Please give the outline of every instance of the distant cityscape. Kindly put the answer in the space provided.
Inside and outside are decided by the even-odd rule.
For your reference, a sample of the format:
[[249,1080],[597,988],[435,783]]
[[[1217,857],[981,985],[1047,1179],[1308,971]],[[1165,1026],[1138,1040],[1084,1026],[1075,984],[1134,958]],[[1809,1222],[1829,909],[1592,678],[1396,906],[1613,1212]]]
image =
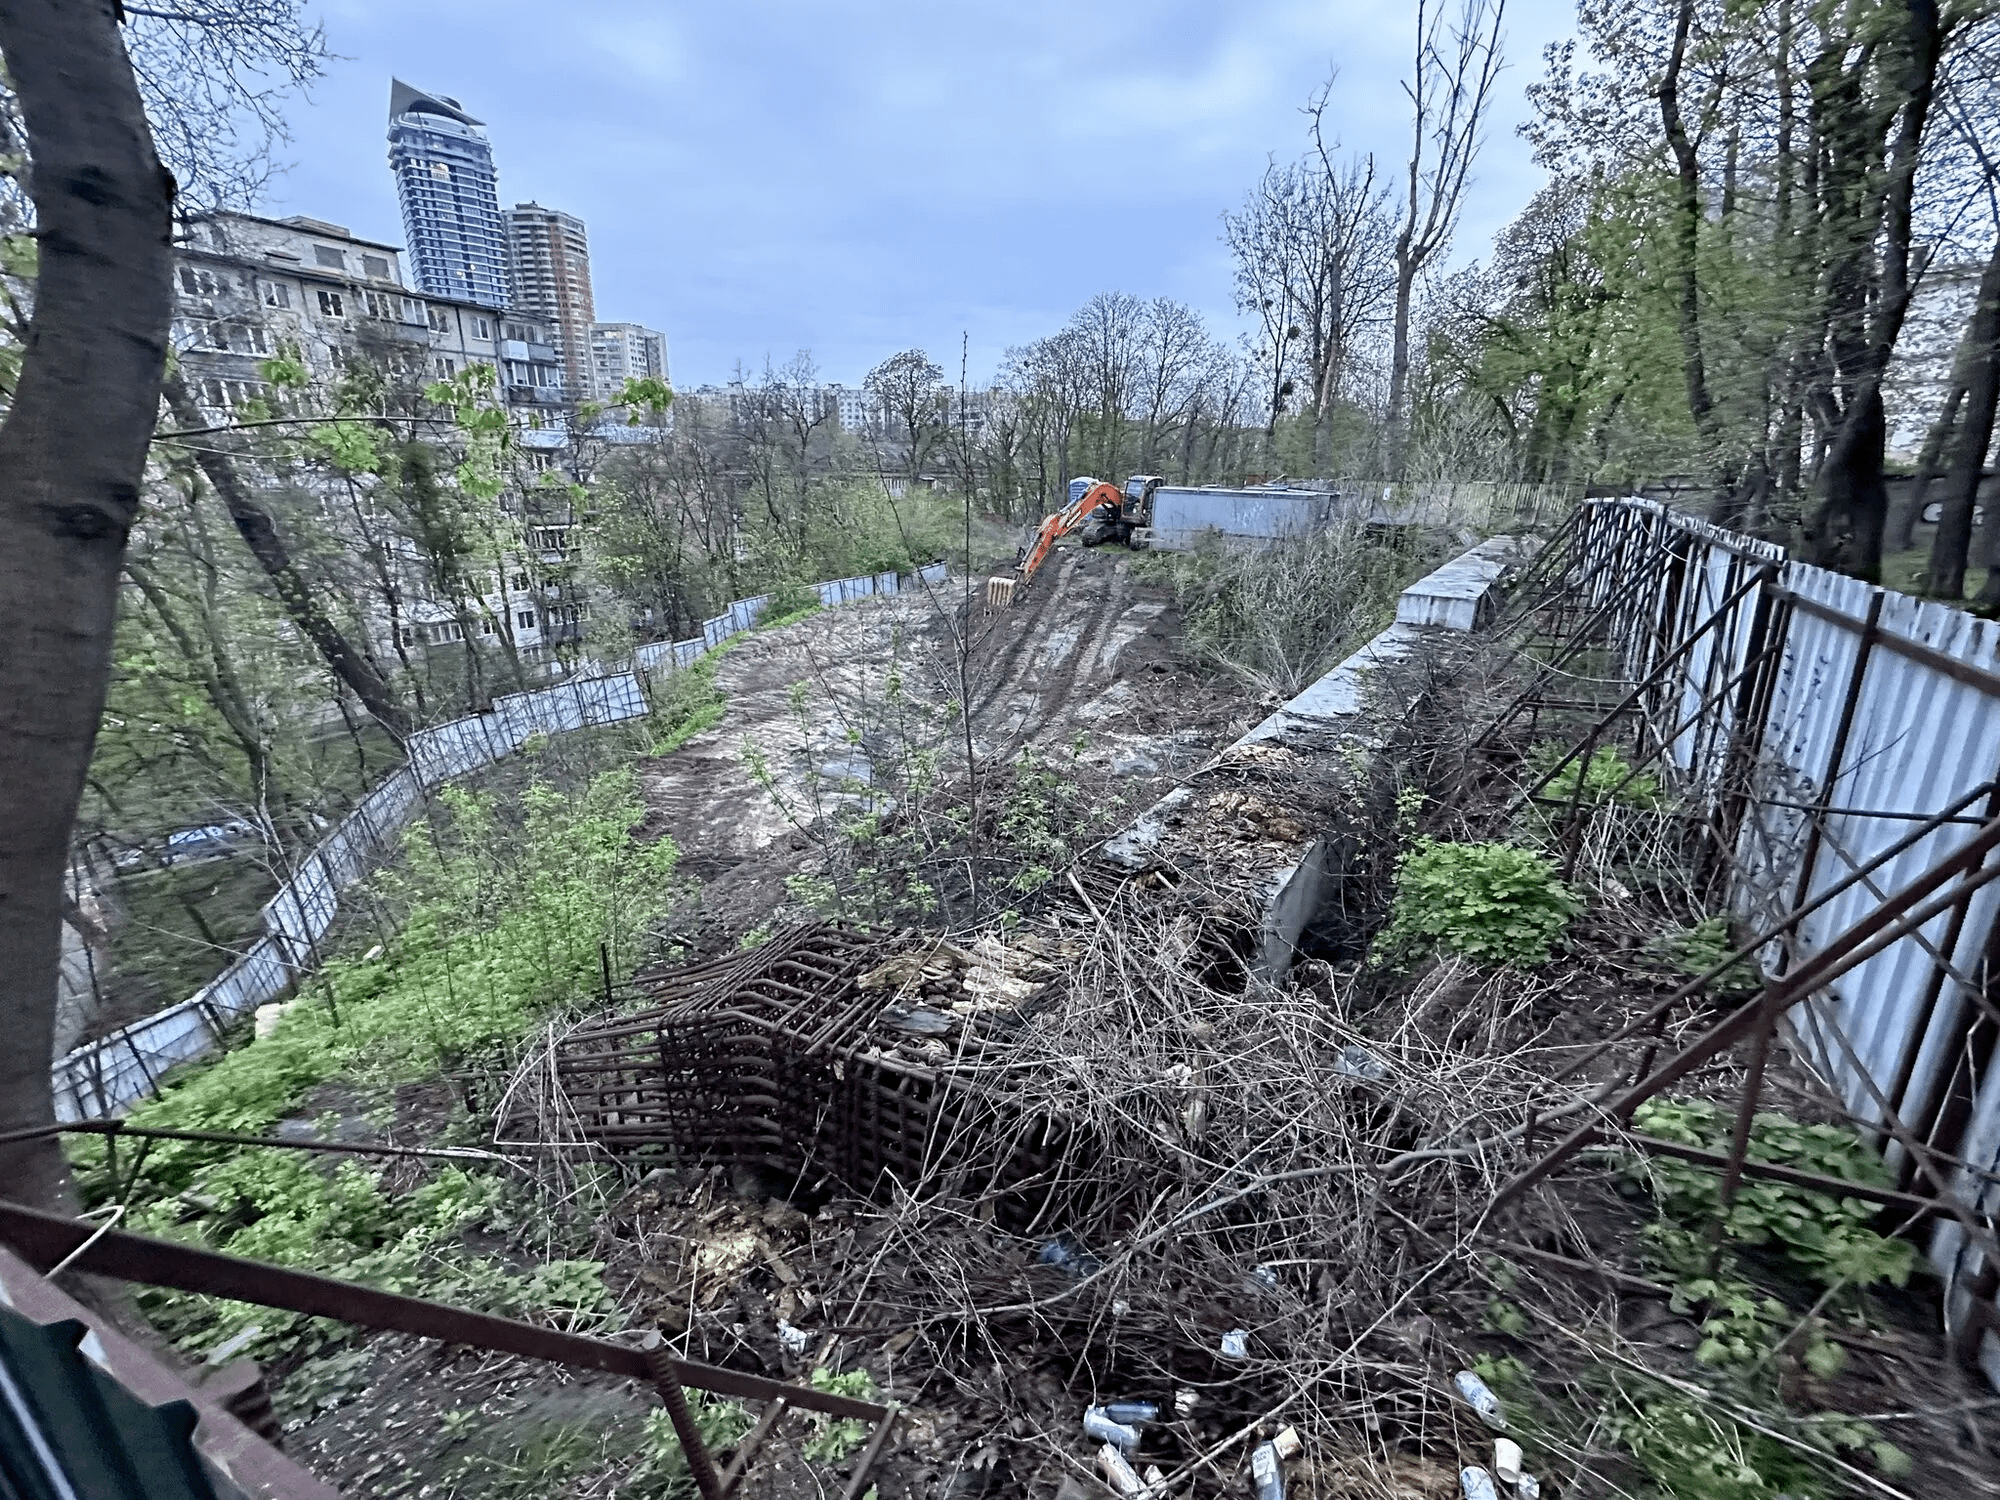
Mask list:
[[[482,124],[455,99],[391,80],[387,157],[397,185],[405,239],[402,247],[305,214],[279,219],[225,212],[191,227],[178,249],[175,342],[193,397],[216,420],[268,393],[259,366],[282,348],[293,347],[317,374],[331,374],[358,352],[375,357],[395,376],[424,380],[449,378],[471,363],[486,362],[498,371],[502,397],[529,447],[562,448],[577,404],[613,399],[629,379],[669,380],[666,334],[633,321],[597,321],[585,225],[579,217],[531,201],[502,212],[493,149]],[[603,435],[627,441],[656,441],[667,424],[633,429],[606,423]]]

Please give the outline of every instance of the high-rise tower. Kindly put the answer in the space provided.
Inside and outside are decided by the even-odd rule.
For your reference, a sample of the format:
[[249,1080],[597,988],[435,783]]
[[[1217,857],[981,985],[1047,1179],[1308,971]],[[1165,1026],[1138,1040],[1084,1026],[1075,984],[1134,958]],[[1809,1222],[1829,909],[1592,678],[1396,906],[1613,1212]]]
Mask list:
[[515,308],[553,325],[557,332],[557,349],[565,369],[565,391],[572,399],[587,399],[594,394],[596,382],[591,339],[594,311],[587,239],[582,219],[532,202],[517,205],[507,213],[507,237]]
[[452,98],[424,93],[392,79],[388,140],[390,164],[396,175],[409,258],[417,287],[424,292],[503,309],[510,301],[505,227],[498,205],[493,152],[481,125]]

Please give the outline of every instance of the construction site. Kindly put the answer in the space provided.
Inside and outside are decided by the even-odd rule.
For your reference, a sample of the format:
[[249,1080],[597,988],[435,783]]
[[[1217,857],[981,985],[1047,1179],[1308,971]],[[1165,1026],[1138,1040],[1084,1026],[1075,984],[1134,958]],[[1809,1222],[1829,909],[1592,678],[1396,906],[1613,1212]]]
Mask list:
[[[555,1020],[477,1097],[447,1079],[398,1090],[392,1119],[320,1109],[273,1132],[298,1147],[376,1154],[414,1192],[436,1141],[477,1139],[453,1164],[525,1183],[601,1268],[607,1306],[562,1320],[505,1317],[161,1241],[4,1207],[6,1238],[26,1258],[358,1327],[343,1355],[253,1369],[203,1412],[207,1459],[248,1494],[457,1495],[472,1450],[513,1453],[522,1493],[927,1497],[1437,1497],[2000,1494],[1997,1006],[1989,978],[2000,811],[1990,747],[2000,691],[1992,626],[1818,571],[1646,501],[1590,501],[1560,524],[1411,544],[1430,566],[1335,666],[1284,698],[1190,660],[1177,594],[1119,546],[1025,548],[1016,569],[830,610],[736,643],[714,663],[720,715],[640,773],[648,836],[670,833],[695,884],[688,951]],[[613,1460],[589,1486],[536,1480],[526,1454],[542,1429],[625,1431],[662,1408],[685,1466],[670,1477]]]

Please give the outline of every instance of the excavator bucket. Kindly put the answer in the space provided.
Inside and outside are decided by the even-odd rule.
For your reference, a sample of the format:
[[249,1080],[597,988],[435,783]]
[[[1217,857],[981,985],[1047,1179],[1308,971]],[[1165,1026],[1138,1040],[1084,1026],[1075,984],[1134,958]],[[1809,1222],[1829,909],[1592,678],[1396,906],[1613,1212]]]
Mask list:
[[1009,606],[1013,601],[1018,581],[1014,577],[992,576],[987,580],[987,602],[989,606],[997,608]]

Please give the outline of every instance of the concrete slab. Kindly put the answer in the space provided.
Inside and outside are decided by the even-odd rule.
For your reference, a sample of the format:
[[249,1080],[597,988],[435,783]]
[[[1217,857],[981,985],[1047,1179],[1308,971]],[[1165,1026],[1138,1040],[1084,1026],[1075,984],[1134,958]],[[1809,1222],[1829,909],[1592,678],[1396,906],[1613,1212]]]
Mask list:
[[1099,848],[1099,858],[1128,874],[1171,869],[1178,885],[1191,881],[1226,920],[1239,922],[1257,934],[1256,976],[1275,982],[1290,969],[1300,941],[1348,859],[1339,817],[1364,792],[1390,728],[1370,713],[1370,679],[1418,655],[1442,636],[1470,631],[1490,620],[1508,579],[1538,548],[1535,542],[1500,536],[1479,545],[1416,583],[1399,598],[1397,621],[1245,734]]

